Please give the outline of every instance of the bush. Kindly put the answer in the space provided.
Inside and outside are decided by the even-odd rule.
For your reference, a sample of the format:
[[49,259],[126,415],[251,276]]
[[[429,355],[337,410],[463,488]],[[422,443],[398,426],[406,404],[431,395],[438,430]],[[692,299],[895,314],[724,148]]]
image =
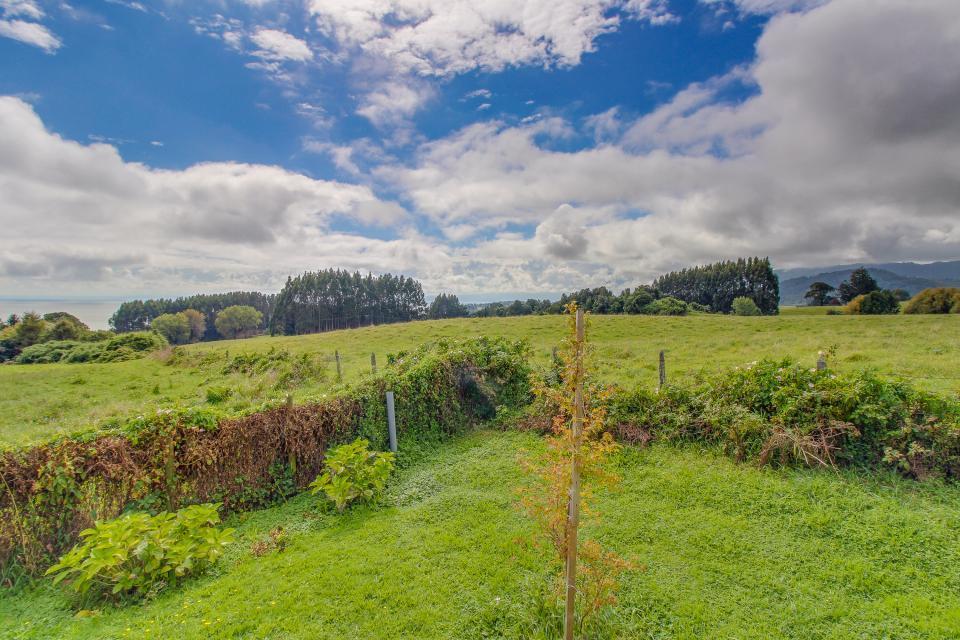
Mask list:
[[732,313],[737,316],[757,316],[761,315],[761,311],[752,298],[744,296],[734,298],[732,305]]
[[686,315],[689,310],[688,304],[674,297],[667,296],[654,301],[644,307],[644,313],[654,315],[660,315],[677,316]]
[[903,309],[904,314],[960,314],[960,288],[929,288],[920,292],[906,303]]
[[214,324],[218,332],[225,338],[231,339],[252,336],[259,328],[263,318],[262,313],[253,307],[244,305],[234,305],[224,309],[216,316]]
[[165,338],[171,344],[184,344],[190,341],[192,332],[190,319],[183,313],[166,313],[158,316],[152,320],[150,327]]
[[369,450],[369,441],[361,438],[351,443],[342,445],[328,452],[325,458],[326,470],[310,484],[311,493],[316,494],[322,491],[335,505],[341,514],[350,503],[356,501],[371,502],[381,493],[394,466],[394,454],[389,452],[377,452]]
[[20,364],[43,364],[60,362],[61,360],[75,349],[86,344],[73,340],[57,340],[33,345],[24,349],[14,361]]
[[108,522],[97,522],[95,526],[80,533],[82,541],[46,571],[47,575],[56,574],[53,582],[68,581],[76,592],[88,599],[121,601],[138,598],[201,572],[220,557],[223,547],[233,542],[233,529],[220,529],[215,526],[221,521],[218,514],[219,503],[189,506],[174,513],[162,512],[155,516],[144,513],[130,513]]
[[871,315],[894,314],[899,312],[900,304],[892,292],[888,290],[879,290],[857,296],[846,305],[845,309],[846,313],[856,315]]

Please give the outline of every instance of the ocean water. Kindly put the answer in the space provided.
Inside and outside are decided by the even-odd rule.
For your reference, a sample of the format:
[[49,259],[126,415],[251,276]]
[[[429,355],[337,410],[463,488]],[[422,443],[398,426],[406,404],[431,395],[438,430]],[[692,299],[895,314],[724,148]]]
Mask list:
[[4,321],[12,313],[20,314],[31,311],[42,314],[60,311],[69,313],[77,317],[92,329],[109,329],[109,319],[121,304],[122,300],[66,300],[44,299],[12,299],[0,298],[0,316]]

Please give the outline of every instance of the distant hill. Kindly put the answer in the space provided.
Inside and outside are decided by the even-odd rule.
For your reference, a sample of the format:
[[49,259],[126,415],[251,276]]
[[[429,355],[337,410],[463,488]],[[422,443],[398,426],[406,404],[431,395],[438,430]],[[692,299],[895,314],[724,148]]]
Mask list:
[[866,268],[877,281],[880,287],[888,289],[904,289],[912,295],[926,288],[944,286],[960,286],[960,261],[951,261],[926,264],[912,263],[889,263],[840,265],[818,268],[798,268],[779,271],[781,305],[801,305],[807,303],[803,297],[813,282],[820,281],[836,286],[848,278],[853,270],[862,266]]

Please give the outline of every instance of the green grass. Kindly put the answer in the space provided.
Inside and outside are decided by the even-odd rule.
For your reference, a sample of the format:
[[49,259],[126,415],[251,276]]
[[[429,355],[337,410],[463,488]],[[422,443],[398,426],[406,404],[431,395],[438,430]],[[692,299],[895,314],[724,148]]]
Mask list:
[[[537,362],[545,363],[564,331],[564,318],[557,316],[528,317],[427,321],[293,337],[268,337],[200,344],[185,348],[191,353],[213,353],[214,362],[205,366],[170,366],[152,357],[130,362],[106,364],[0,365],[0,444],[22,444],[51,435],[87,427],[112,416],[127,416],[177,404],[204,404],[208,386],[228,386],[238,391],[230,402],[239,406],[257,402],[274,393],[268,387],[242,376],[223,377],[219,371],[226,353],[262,352],[274,347],[297,353],[316,353],[330,358],[326,383],[298,389],[297,398],[335,384],[333,351],[341,352],[345,380],[350,382],[369,370],[372,351],[382,367],[388,353],[413,347],[428,340],[484,335],[529,339]],[[813,364],[818,350],[835,348],[829,366],[844,370],[871,367],[888,374],[910,377],[922,388],[951,395],[960,389],[960,316],[825,316],[817,309],[787,307],[781,316],[745,318],[697,314],[689,317],[595,316],[589,336],[594,348],[600,378],[627,385],[656,383],[658,350],[666,350],[668,378],[678,381],[699,371],[714,372],[765,357],[792,357]]]
[[[600,638],[832,638],[960,638],[960,489],[932,483],[921,485],[889,476],[795,470],[759,470],[705,451],[659,446],[646,450],[628,449],[616,463],[624,482],[596,500],[602,519],[586,529],[603,544],[647,566],[624,579],[617,608],[604,619]],[[378,510],[360,509],[339,517],[319,512],[315,497],[301,496],[275,508],[234,517],[240,540],[212,573],[160,594],[155,600],[76,619],[66,593],[45,581],[25,591],[0,596],[0,638],[424,638],[532,637],[524,625],[542,626],[556,620],[537,613],[536,585],[546,571],[545,557],[514,542],[532,529],[514,506],[521,475],[516,461],[519,450],[543,446],[537,438],[525,434],[482,431],[457,438],[395,476],[386,505]],[[291,532],[287,550],[257,558],[249,552],[250,545],[278,524]]]

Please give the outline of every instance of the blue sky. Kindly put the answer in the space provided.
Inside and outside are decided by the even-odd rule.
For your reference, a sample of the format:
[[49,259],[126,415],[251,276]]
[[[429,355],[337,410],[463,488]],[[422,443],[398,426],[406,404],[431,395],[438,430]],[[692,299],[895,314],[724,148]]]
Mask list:
[[769,255],[782,267],[866,260],[934,260],[960,257],[957,191],[957,56],[960,3],[944,0],[498,0],[236,0],[177,2],[0,0],[0,165],[0,219],[9,233],[0,243],[0,295],[157,295],[249,288],[275,291],[290,272],[330,267],[406,273],[422,280],[428,292],[453,291],[472,299],[522,294],[548,295],[582,286],[634,286],[676,266],[750,254]]

